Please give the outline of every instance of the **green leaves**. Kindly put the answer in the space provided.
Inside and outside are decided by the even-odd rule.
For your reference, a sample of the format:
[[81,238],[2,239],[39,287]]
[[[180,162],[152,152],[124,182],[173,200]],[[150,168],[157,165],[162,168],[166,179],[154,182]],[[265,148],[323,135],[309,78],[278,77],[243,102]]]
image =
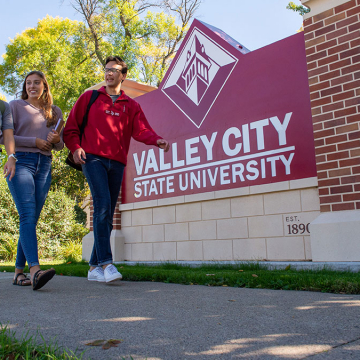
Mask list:
[[[89,232],[83,225],[77,223],[75,218],[76,214],[74,209],[75,201],[65,194],[65,191],[61,189],[55,189],[55,191],[50,190],[38,222],[37,229],[37,233],[39,245],[39,254],[41,258],[68,257],[71,252],[80,252],[70,240],[80,243],[81,239]],[[19,236],[19,216],[5,179],[0,176],[0,259],[9,261],[13,259],[16,253],[17,243]],[[59,251],[62,245],[66,250],[68,242],[70,248],[63,252]]]
[[[83,16],[91,31],[92,41],[96,45],[100,38],[111,45],[113,53],[120,55],[128,64],[130,78],[152,85],[159,85],[186,33],[189,24],[200,4],[200,0],[161,0],[154,2],[139,0],[110,0],[99,2],[92,0],[72,0],[73,4]],[[99,62],[103,61],[102,52],[97,52]],[[176,20],[180,20],[180,24],[176,24]],[[96,22],[98,18],[102,20]]]
[[61,108],[65,115],[69,112],[77,98],[85,89],[102,80],[101,67],[94,55],[94,48],[91,42],[89,32],[82,22],[48,16],[38,22],[36,27],[25,30],[19,34],[7,45],[3,63],[0,66],[0,86],[8,93],[14,94],[19,91],[26,74],[33,70],[40,70],[46,74],[54,99],[54,103]]
[[310,12],[310,9],[302,5],[295,5],[295,3],[290,1],[286,8],[290,10],[292,10],[299,13],[301,16],[305,15],[305,14]]
[[60,188],[64,190],[66,194],[76,201],[77,204],[81,206],[86,198],[90,193],[89,187],[83,174],[81,171],[76,171],[64,163],[68,153],[68,149],[64,148],[63,150],[53,153],[52,172],[52,185],[51,189]]

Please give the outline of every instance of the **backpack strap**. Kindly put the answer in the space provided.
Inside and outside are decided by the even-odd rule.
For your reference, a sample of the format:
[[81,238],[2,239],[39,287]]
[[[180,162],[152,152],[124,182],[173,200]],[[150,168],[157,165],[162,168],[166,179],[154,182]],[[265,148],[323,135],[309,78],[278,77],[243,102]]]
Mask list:
[[0,111],[3,117],[5,110],[5,102],[2,100],[0,100]]
[[84,116],[83,121],[80,128],[80,135],[79,133],[80,139],[80,145],[81,143],[81,139],[84,132],[85,126],[87,125],[89,112],[92,105],[95,101],[99,95],[99,93],[97,90],[93,90],[91,96],[90,100],[87,106],[86,112]]

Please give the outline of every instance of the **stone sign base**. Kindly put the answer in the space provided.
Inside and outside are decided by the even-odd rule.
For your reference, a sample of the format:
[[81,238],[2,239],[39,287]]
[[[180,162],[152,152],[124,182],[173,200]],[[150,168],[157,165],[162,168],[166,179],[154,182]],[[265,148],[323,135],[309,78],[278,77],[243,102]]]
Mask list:
[[[125,237],[122,235],[121,230],[113,230],[111,234],[110,241],[112,252],[114,262],[121,261],[125,260],[124,255],[124,247]],[[86,235],[82,240],[82,259],[89,262],[94,242],[94,235],[92,231]]]
[[314,261],[360,261],[360,242],[359,238],[360,234],[360,210],[353,210],[349,211],[344,211],[321,213],[322,214],[310,223],[312,259]]

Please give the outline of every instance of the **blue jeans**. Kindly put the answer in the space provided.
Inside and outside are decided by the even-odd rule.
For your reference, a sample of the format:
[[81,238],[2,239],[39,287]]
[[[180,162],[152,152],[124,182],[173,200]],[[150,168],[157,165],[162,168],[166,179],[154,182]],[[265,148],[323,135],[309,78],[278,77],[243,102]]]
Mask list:
[[94,209],[93,218],[94,244],[91,256],[89,262],[90,266],[102,266],[113,262],[110,241],[110,237],[113,226],[113,217],[121,186],[123,175],[125,165],[117,161],[108,159],[97,155],[86,153],[86,160],[82,167],[83,172],[88,182],[92,196]]
[[39,265],[38,252],[38,245],[36,231],[36,227],[41,211],[46,199],[51,183],[51,157],[43,155],[39,153],[23,152],[16,152],[17,159],[15,175],[11,181],[7,180],[8,185],[18,211],[20,220],[20,234],[17,251],[15,267],[19,269],[24,269],[26,261],[29,267]]

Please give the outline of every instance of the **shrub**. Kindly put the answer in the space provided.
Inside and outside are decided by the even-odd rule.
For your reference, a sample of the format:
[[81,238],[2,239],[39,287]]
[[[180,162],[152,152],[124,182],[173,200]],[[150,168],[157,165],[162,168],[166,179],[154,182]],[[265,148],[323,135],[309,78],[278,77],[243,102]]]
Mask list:
[[17,250],[17,245],[18,239],[13,236],[6,233],[0,233],[0,259],[6,261],[11,262],[15,261]]
[[[70,241],[74,241],[80,243],[82,238],[89,232],[83,225],[76,222],[76,214],[74,209],[76,202],[67,196],[64,190],[55,188],[50,191],[40,216],[37,227],[39,254],[39,258],[51,258],[58,257],[60,252],[60,248],[65,245]],[[19,236],[19,217],[13,200],[5,180],[1,176],[0,183],[0,259],[5,259],[6,254],[9,253],[10,244],[16,244]]]
[[82,257],[82,246],[80,242],[76,241],[69,240],[61,247],[57,257],[61,259],[65,260],[65,262],[77,262],[81,261]]

